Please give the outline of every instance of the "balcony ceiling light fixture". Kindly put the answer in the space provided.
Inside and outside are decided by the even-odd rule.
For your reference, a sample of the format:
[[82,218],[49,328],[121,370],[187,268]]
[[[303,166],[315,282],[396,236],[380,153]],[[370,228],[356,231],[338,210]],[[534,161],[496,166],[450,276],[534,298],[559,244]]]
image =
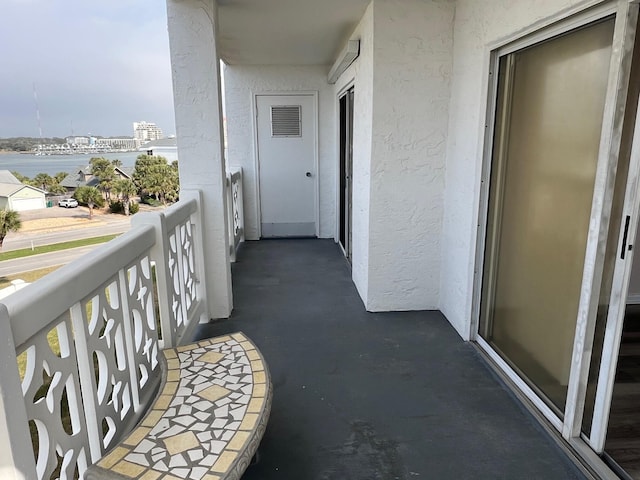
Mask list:
[[329,84],[335,84],[340,76],[355,60],[358,57],[360,48],[360,40],[349,40],[345,48],[341,52],[329,73],[328,78]]

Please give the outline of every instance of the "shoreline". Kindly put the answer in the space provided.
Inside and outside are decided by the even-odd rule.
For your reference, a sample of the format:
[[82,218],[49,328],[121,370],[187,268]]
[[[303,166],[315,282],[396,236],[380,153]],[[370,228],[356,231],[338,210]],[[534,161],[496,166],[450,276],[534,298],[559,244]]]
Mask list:
[[95,152],[84,152],[62,153],[53,153],[37,155],[37,153],[32,151],[27,152],[21,151],[14,151],[0,150],[0,155],[27,155],[43,157],[66,157],[80,155],[94,155],[92,156],[107,154],[134,153],[144,153],[137,150],[114,150]]

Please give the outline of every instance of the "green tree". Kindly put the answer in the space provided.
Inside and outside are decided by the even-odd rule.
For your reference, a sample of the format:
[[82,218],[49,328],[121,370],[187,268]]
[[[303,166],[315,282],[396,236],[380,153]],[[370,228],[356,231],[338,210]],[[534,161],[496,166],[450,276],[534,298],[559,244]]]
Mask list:
[[73,196],[79,203],[82,203],[87,205],[89,209],[89,215],[91,220],[93,214],[93,209],[96,205],[100,206],[103,202],[102,196],[100,192],[96,187],[84,186],[77,188]]
[[114,165],[109,159],[101,158],[91,158],[90,162],[91,172],[93,176],[99,179],[99,188],[103,192],[105,200],[110,200],[110,192],[113,186],[113,182],[116,180],[115,167]]
[[55,195],[61,195],[66,193],[67,189],[59,184],[60,183],[56,183],[52,185],[48,188],[48,193]]
[[65,172],[59,172],[55,174],[53,178],[55,179],[57,183],[59,183],[63,181],[67,176],[68,174]]
[[130,212],[130,205],[131,197],[137,194],[137,189],[135,185],[132,180],[128,179],[119,179],[114,182],[113,189],[119,196],[122,202],[124,210],[126,216],[129,216]]
[[52,184],[56,183],[53,178],[49,175],[45,173],[38,173],[34,178],[32,182],[36,187],[41,189],[47,191]]
[[21,221],[18,212],[11,210],[6,209],[2,209],[0,212],[0,250],[2,247],[3,243],[6,236],[9,232],[17,232],[21,227]]
[[164,204],[168,202],[173,202],[178,199],[179,183],[177,164],[169,165],[165,157],[156,156],[140,155],[136,161],[133,177],[133,181],[141,194],[151,195]]
[[31,180],[30,178],[23,175],[18,172],[14,171],[12,171],[13,176],[19,181],[24,184],[30,185]]

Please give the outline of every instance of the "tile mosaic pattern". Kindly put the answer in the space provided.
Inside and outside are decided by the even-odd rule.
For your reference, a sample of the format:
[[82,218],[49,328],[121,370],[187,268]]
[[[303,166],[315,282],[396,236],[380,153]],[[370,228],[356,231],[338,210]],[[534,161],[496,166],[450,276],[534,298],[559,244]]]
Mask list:
[[214,338],[194,344],[163,351],[166,362],[166,377],[153,406],[137,427],[113,450],[87,471],[86,480],[112,478],[144,480],[220,480],[225,479],[238,480],[246,469],[256,451],[265,429],[271,406],[272,386],[264,361],[255,346],[240,332],[227,336]]

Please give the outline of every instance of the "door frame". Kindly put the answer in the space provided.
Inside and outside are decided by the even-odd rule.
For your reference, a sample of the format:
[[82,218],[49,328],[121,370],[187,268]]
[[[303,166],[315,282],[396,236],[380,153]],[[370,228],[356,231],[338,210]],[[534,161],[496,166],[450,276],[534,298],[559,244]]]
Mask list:
[[313,162],[314,173],[313,177],[314,193],[314,211],[315,231],[316,237],[320,238],[320,216],[319,179],[320,175],[319,164],[319,99],[318,101],[319,92],[315,90],[278,91],[260,90],[251,90],[252,125],[253,133],[253,149],[255,180],[256,210],[255,214],[256,216],[258,238],[262,238],[261,202],[260,189],[260,169],[258,129],[258,109],[257,107],[258,97],[265,96],[311,96],[313,100],[313,153],[314,157]]
[[[335,139],[336,145],[336,159],[335,192],[336,190],[335,200],[336,210],[335,239],[338,244],[347,258],[347,253],[344,248],[340,243],[340,200],[341,196],[340,185],[340,179],[341,175],[340,166],[340,157],[341,153],[340,140],[340,101],[342,97],[348,94],[349,90],[354,89],[354,99],[355,97],[355,78],[352,78],[342,86],[337,92],[335,102],[335,117],[337,120],[337,126]],[[352,163],[351,179],[353,184],[353,151],[351,157]],[[351,191],[351,205],[353,208],[353,191]],[[352,227],[349,233],[352,238]],[[351,258],[353,255],[353,250],[351,247]],[[353,131],[351,140],[353,145]],[[353,124],[355,125],[355,116]]]
[[[530,29],[487,46],[485,51],[486,105],[485,123],[481,137],[482,162],[477,201],[478,214],[470,329],[471,337],[540,414],[590,465],[606,478],[612,473],[595,453],[597,445],[581,434],[582,416],[591,356],[604,255],[608,238],[609,219],[626,105],[626,100],[632,56],[628,49],[629,44],[633,45],[638,15],[638,5],[632,0],[615,0],[606,3],[592,2],[561,13]],[[590,222],[583,272],[581,293],[577,317],[566,403],[562,417],[557,415],[541,398],[480,335],[481,300],[487,229],[490,180],[497,101],[498,79],[497,75],[500,58],[508,54],[616,14],[609,74]],[[632,178],[631,164],[627,192],[640,184],[640,177]],[[631,211],[629,203],[634,195],[626,195],[624,213]],[[594,410],[594,423],[602,420],[602,408],[599,413]],[[636,118],[636,133],[640,132],[640,109]],[[610,304],[616,301],[612,294]],[[635,159],[632,151],[631,162]],[[625,271],[629,270],[630,261]]]

